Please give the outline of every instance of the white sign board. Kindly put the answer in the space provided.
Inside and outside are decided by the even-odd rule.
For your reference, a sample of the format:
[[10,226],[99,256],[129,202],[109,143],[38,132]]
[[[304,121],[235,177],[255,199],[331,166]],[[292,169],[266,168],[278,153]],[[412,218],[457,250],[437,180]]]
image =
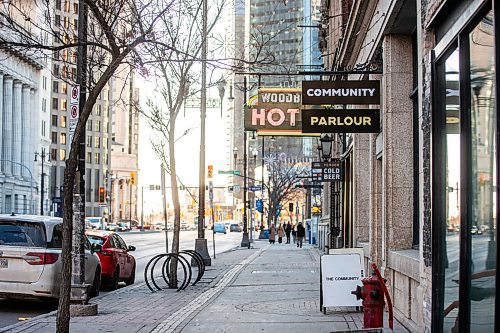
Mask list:
[[361,281],[362,277],[362,255],[359,253],[340,253],[336,254],[323,255],[321,258],[321,273],[322,285],[323,307],[354,306],[362,306],[361,300],[357,300],[355,295],[350,294],[356,289],[358,285],[362,285]]
[[78,85],[72,85],[70,91],[70,105],[75,104],[79,105],[80,95],[80,86]]

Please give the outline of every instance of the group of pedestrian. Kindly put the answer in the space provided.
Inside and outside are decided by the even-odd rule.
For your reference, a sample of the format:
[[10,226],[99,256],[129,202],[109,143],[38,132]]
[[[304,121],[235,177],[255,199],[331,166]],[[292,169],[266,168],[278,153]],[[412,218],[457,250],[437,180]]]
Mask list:
[[284,225],[280,223],[277,229],[273,223],[269,230],[269,244],[275,244],[276,236],[277,234],[278,238],[278,242],[280,245],[283,241],[283,237],[286,236],[286,244],[290,244],[290,236],[292,236],[294,245],[295,243],[298,247],[302,248],[303,242],[305,235],[305,229],[301,221],[296,226],[294,225],[292,226],[289,222]]

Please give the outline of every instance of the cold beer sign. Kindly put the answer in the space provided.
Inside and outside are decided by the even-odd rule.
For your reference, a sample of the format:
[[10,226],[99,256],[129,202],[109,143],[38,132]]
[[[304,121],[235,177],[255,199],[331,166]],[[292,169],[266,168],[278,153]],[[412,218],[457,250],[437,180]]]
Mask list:
[[301,90],[293,88],[261,88],[258,92],[258,100],[252,105],[246,106],[245,111],[245,130],[250,131],[256,131],[261,135],[302,135],[301,105]]

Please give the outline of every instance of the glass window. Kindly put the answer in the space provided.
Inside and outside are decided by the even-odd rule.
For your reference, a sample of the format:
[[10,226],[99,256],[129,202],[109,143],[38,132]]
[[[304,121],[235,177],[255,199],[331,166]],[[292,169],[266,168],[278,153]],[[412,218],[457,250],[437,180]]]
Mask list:
[[60,133],[60,137],[59,140],[60,138],[60,143],[62,144],[66,144],[66,133]]
[[92,136],[87,136],[86,145],[86,147],[92,147]]
[[445,127],[446,131],[445,145],[446,183],[445,194],[446,192],[446,218],[444,228],[446,228],[445,237],[443,244],[444,253],[443,257],[444,273],[444,332],[451,332],[457,321],[458,315],[458,306],[459,284],[455,282],[459,280],[460,240],[460,153],[460,122],[459,79],[459,53],[456,49],[446,60],[444,65],[445,73],[445,80],[444,99],[445,103],[446,123]]
[[66,111],[67,109],[67,100],[65,99],[61,99],[61,110]]
[[96,148],[100,148],[101,144],[100,146],[101,140],[100,142],[100,137],[95,137],[94,139],[95,143],[94,141],[94,147]]
[[58,116],[56,115],[52,115],[52,120],[51,124],[52,126],[56,126],[57,128],[58,124]]
[[53,98],[52,101],[52,109],[54,110],[58,110],[58,102],[59,104],[58,98]]
[[61,91],[63,94],[67,94],[67,83],[63,82],[61,82]]
[[469,34],[470,53],[469,58],[470,64],[471,104],[471,155],[472,167],[471,171],[472,181],[471,193],[469,198],[472,202],[471,223],[471,256],[470,325],[470,332],[494,332],[495,285],[496,265],[496,242],[494,232],[496,228],[496,209],[495,190],[497,182],[496,175],[496,152],[495,139],[497,118],[495,104],[495,54],[494,37],[493,14],[491,10],[485,17]]
[[52,132],[51,137],[52,142],[53,144],[57,144],[58,142],[58,133],[56,132]]
[[59,88],[59,84],[58,81],[53,81],[52,84],[53,84],[52,91],[54,93],[58,93],[59,91],[58,86]]
[[52,161],[56,161],[57,159],[57,149],[51,149],[51,159]]
[[62,128],[66,128],[66,121],[67,117],[65,116],[61,116],[61,126]]
[[65,161],[66,159],[66,150],[64,149],[60,149],[59,153],[60,157],[59,155],[61,161]]
[[13,221],[8,220],[4,221],[0,221],[0,245],[5,246],[16,246],[39,247],[46,247],[46,240],[45,229],[42,223],[37,223],[18,221]]

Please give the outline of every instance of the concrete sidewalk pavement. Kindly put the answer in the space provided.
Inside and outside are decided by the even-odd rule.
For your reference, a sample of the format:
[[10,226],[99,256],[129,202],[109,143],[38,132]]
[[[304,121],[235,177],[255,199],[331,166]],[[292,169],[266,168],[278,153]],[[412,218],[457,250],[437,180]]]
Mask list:
[[[197,286],[190,286],[184,291],[167,290],[151,293],[144,283],[120,289],[92,300],[100,306],[98,316],[71,318],[71,332],[153,333],[184,332],[274,332],[330,332],[361,329],[362,314],[355,312],[329,312],[325,315],[319,311],[319,252],[307,244],[301,250],[292,244],[278,244],[270,245],[262,241],[255,241],[253,249],[239,249],[220,254],[207,269],[204,277]],[[0,329],[1,333],[55,332],[55,313],[49,313],[15,325]],[[395,331],[404,332],[399,324],[395,321]]]

